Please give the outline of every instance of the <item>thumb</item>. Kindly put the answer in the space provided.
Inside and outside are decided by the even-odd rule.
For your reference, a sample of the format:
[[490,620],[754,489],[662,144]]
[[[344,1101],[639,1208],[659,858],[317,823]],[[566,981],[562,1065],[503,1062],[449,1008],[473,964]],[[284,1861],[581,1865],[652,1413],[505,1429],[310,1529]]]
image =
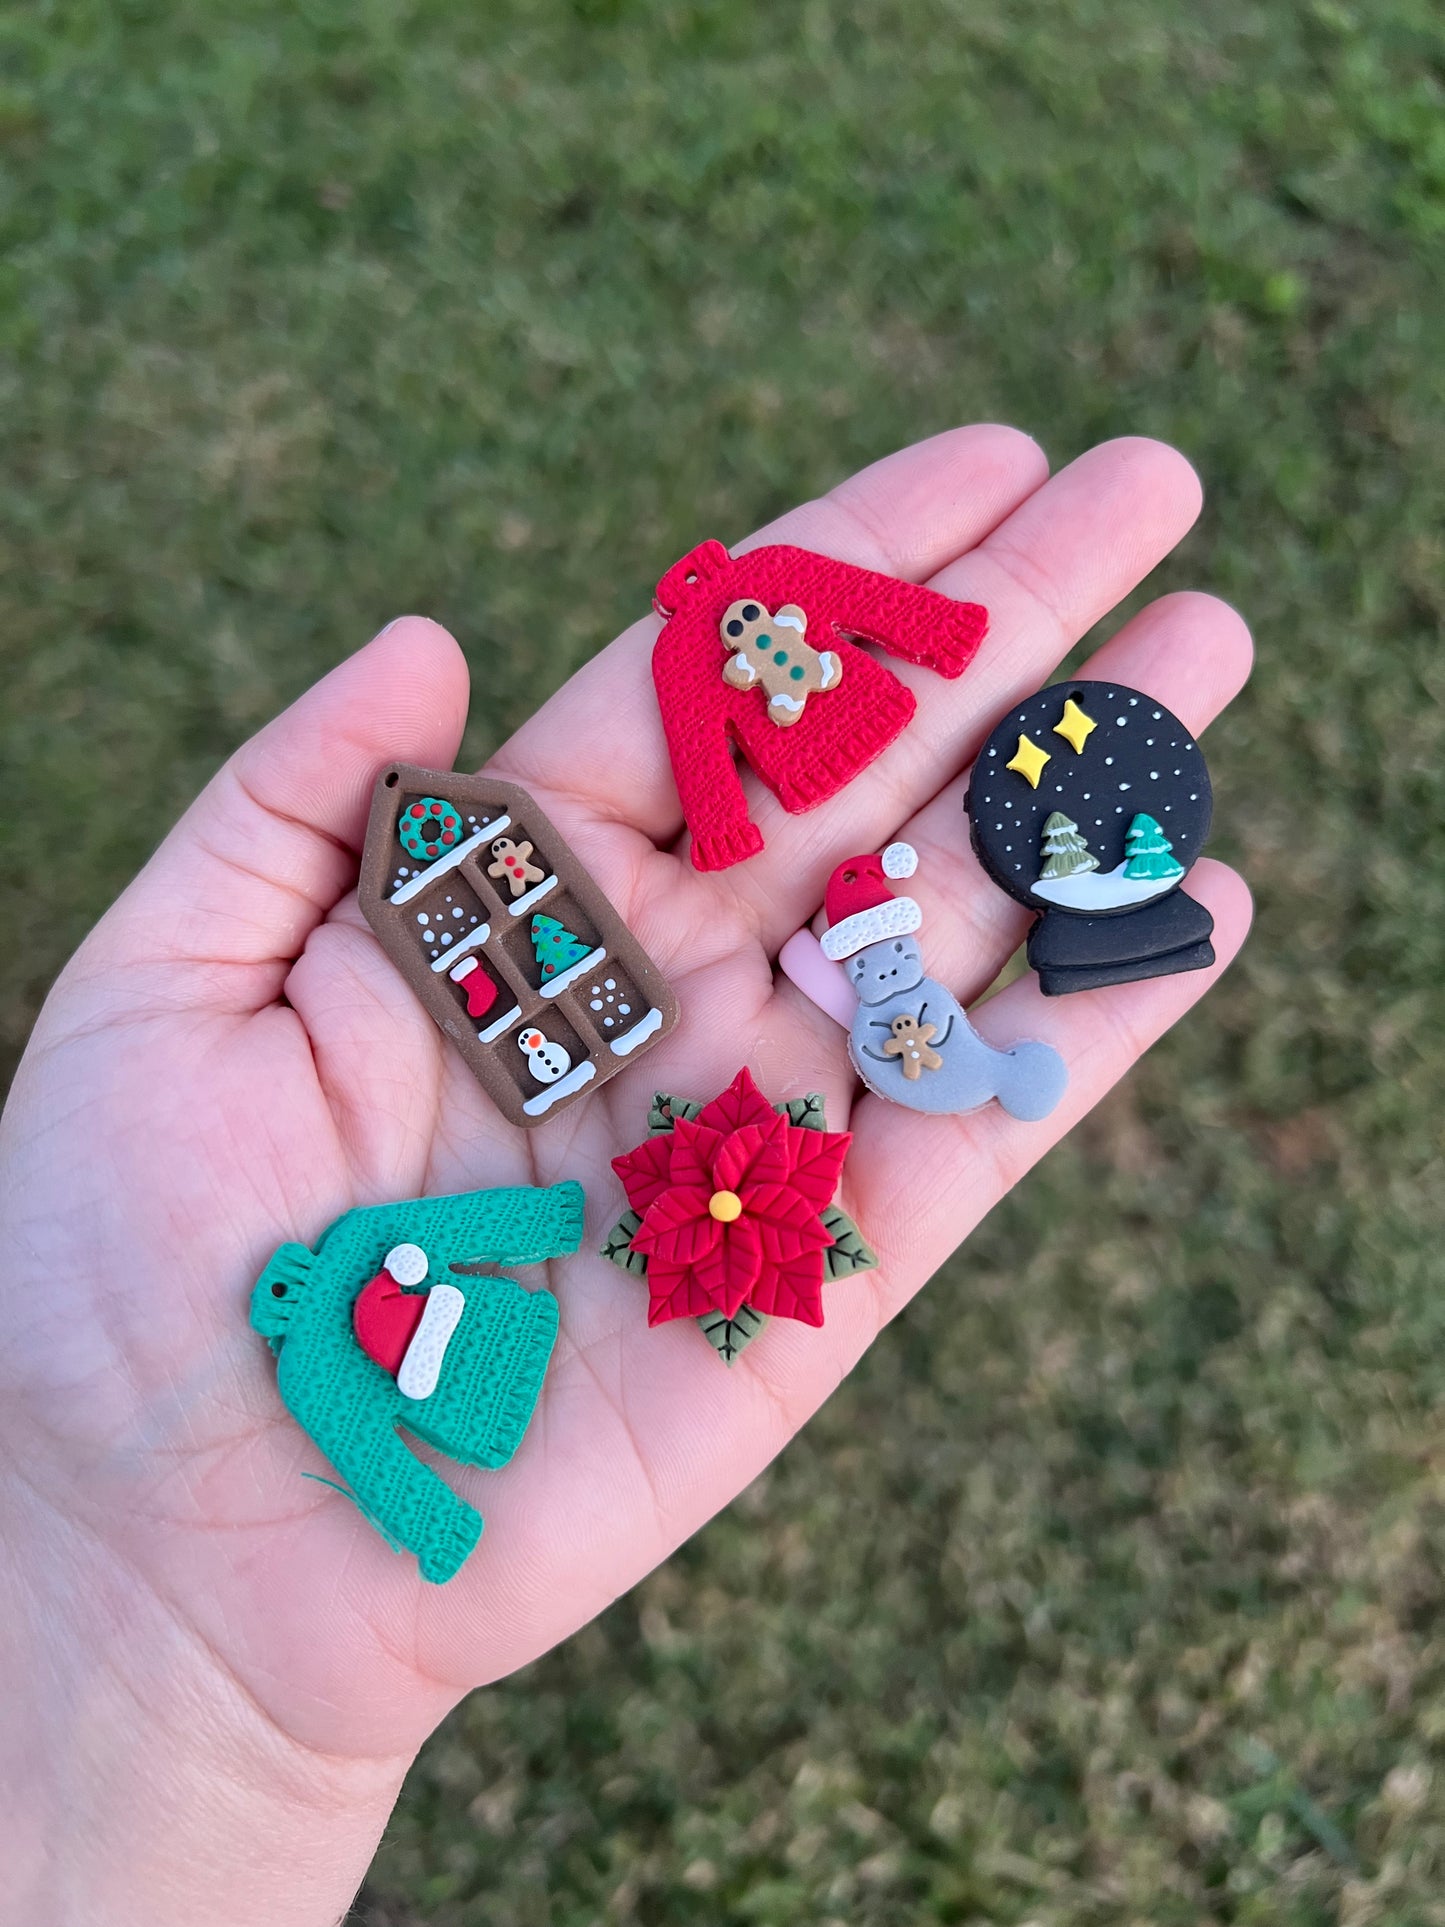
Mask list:
[[234,752],[87,940],[66,973],[133,1007],[197,1008],[248,1014],[273,1001],[312,930],[355,882],[373,783],[382,762],[397,759],[450,767],[467,717],[468,673],[460,648],[446,630],[424,618],[409,616],[396,620]]

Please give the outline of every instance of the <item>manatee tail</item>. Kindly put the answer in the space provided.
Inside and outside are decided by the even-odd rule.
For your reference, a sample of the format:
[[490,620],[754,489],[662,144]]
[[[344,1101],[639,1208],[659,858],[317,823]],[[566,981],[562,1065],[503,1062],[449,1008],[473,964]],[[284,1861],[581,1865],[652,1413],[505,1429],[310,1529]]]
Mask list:
[[997,1099],[1009,1115],[1022,1121],[1038,1121],[1049,1115],[1061,1099],[1067,1084],[1067,1071],[1062,1057],[1051,1047],[1035,1040],[1022,1040],[1007,1051],[999,1054]]

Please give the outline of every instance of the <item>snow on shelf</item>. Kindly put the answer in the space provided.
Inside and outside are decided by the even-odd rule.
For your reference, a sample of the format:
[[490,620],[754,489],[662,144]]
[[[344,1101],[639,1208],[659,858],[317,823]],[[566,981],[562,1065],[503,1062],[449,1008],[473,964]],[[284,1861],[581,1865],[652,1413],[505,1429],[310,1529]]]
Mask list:
[[394,905],[405,904],[442,875],[452,869],[474,848],[486,838],[495,836],[508,824],[509,818],[504,816],[496,822],[486,824],[454,848],[411,877],[390,895],[389,902]]
[[556,884],[558,879],[555,874],[547,877],[509,905],[510,914],[515,917],[521,914],[535,902],[548,893]]
[[545,1088],[524,1102],[523,1109],[528,1116],[539,1116],[545,1114],[560,1099],[574,1095],[596,1076],[596,1067],[593,1061],[588,1059],[555,1083]]
[[626,1056],[635,1048],[657,1032],[662,1023],[662,1011],[653,1006],[639,1022],[626,1032],[610,1041],[610,1049],[616,1056]]
[[493,1041],[507,1030],[521,1015],[520,1004],[513,1007],[477,1033],[479,1041],[486,1043]]
[[602,961],[607,953],[604,945],[598,947],[561,973],[540,986],[540,996],[546,1000],[554,997],[582,974]]
[[490,936],[490,926],[484,922],[476,929],[464,936],[441,954],[430,966],[433,973],[440,973],[448,968],[464,953],[486,943]]

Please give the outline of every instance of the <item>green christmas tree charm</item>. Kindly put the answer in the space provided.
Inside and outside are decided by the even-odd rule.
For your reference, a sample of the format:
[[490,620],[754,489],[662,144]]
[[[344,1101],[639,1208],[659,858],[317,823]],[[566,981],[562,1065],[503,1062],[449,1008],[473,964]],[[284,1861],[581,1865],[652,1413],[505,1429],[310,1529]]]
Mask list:
[[578,939],[554,917],[538,914],[532,918],[530,935],[543,982],[548,982],[584,962],[593,954],[591,947]]
[[1124,878],[1135,880],[1167,881],[1184,875],[1184,868],[1172,854],[1172,847],[1156,820],[1148,814],[1140,813],[1134,816],[1126,834],[1126,861],[1124,867]]
[[1048,816],[1043,825],[1042,838],[1042,854],[1045,860],[1040,873],[1040,880],[1057,880],[1094,871],[1099,867],[1098,860],[1090,851],[1075,822],[1058,810]]

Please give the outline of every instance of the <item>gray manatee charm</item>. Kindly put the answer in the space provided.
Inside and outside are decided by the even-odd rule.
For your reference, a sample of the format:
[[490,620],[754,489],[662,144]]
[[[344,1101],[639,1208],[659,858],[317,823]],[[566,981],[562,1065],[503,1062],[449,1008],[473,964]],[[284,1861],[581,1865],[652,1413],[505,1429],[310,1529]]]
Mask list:
[[993,1049],[976,1034],[953,994],[924,972],[919,944],[911,934],[900,934],[868,945],[848,956],[843,966],[859,1000],[849,1031],[849,1054],[860,1077],[873,1092],[905,1107],[935,1116],[968,1113],[996,1098],[1010,1116],[1027,1122],[1043,1119],[1057,1106],[1067,1083],[1067,1070],[1058,1052],[1044,1043],[1024,1039],[1005,1051]]

